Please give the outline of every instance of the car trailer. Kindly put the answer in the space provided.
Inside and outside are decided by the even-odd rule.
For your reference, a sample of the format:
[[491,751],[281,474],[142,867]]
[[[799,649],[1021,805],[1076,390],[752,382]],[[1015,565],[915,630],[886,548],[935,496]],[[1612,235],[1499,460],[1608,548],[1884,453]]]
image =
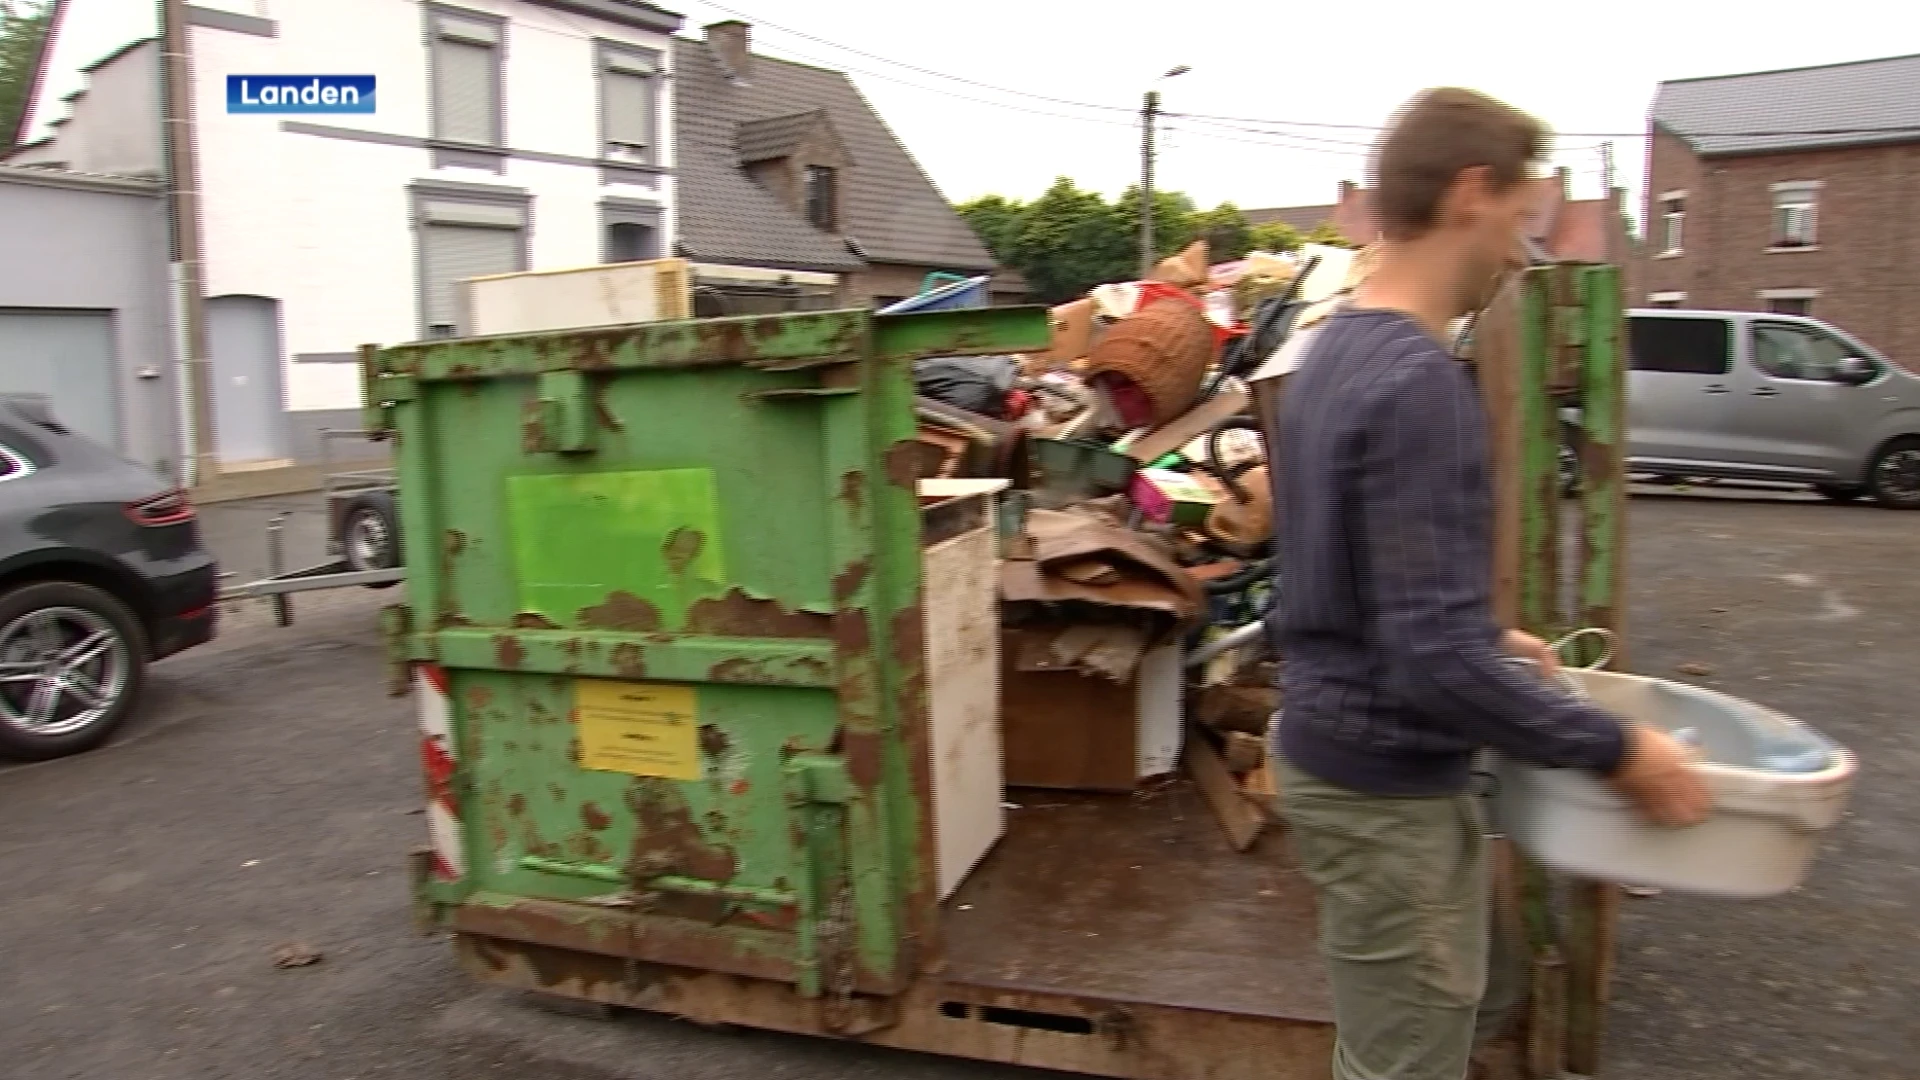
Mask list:
[[268,577],[220,590],[221,602],[263,598],[273,605],[277,626],[290,626],[293,619],[291,596],[296,593],[351,587],[386,588],[404,580],[395,492],[398,483],[391,468],[347,470],[331,469],[337,442],[348,440],[374,441],[374,435],[361,429],[322,429],[323,496],[326,508],[328,561],[293,571],[285,570],[284,515],[274,517],[266,527]]

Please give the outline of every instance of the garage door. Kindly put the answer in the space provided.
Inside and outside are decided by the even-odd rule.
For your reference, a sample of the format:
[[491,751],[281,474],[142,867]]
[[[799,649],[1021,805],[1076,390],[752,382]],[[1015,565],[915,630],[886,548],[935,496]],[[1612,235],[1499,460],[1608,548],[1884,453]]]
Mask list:
[[52,401],[56,417],[67,426],[110,447],[120,447],[120,431],[115,404],[112,313],[94,310],[0,309],[0,391],[46,394]]

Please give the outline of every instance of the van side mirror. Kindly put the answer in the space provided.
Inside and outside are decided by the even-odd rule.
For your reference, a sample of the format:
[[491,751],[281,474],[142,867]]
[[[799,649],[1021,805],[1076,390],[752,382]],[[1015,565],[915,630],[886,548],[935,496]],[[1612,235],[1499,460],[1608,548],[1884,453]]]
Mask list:
[[1837,362],[1833,375],[1834,381],[1850,385],[1860,385],[1873,381],[1879,373],[1878,368],[1874,361],[1860,357],[1846,357]]

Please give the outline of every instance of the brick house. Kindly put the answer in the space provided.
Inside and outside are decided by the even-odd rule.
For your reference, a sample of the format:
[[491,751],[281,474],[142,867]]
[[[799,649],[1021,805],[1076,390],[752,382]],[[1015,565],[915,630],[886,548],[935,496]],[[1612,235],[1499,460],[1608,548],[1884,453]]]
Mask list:
[[[1552,180],[1540,185],[1540,199],[1527,220],[1527,234],[1550,258],[1565,262],[1622,263],[1628,260],[1629,248],[1622,217],[1623,195],[1617,188],[1609,198],[1578,200],[1571,198],[1571,170],[1560,168]],[[1335,204],[1247,210],[1244,214],[1250,224],[1283,222],[1303,233],[1330,222],[1348,242],[1358,245],[1370,244],[1377,236],[1370,189],[1342,180]]]
[[1630,284],[1632,301],[1655,306],[1807,313],[1844,327],[1910,368],[1920,367],[1920,317],[1912,298],[1920,282],[1920,54],[1818,67],[1662,82],[1650,114],[1645,243]]

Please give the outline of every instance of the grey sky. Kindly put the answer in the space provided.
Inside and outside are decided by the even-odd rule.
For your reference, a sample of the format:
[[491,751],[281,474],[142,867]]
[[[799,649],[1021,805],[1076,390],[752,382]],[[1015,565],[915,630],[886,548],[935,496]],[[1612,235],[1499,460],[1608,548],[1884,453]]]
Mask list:
[[[1031,198],[1060,174],[1111,194],[1137,179],[1139,97],[1159,73],[1184,63],[1193,70],[1160,86],[1170,113],[1376,126],[1403,100],[1426,85],[1458,84],[1482,89],[1539,115],[1560,132],[1558,162],[1573,168],[1576,197],[1594,197],[1602,189],[1600,139],[1577,133],[1638,133],[1659,80],[1821,64],[1920,51],[1920,17],[1904,5],[1842,0],[1742,3],[1628,0],[1593,7],[1524,3],[1210,4],[1100,5],[1001,0],[910,6],[866,0],[725,0],[725,10],[714,3],[659,1],[686,15],[689,31],[737,12],[754,22],[757,52],[846,69],[947,195],[957,200],[993,192]],[[1207,204],[1229,199],[1244,207],[1332,202],[1340,179],[1361,179],[1370,131],[1170,118],[1162,134],[1159,181]],[[1620,180],[1637,190],[1646,148],[1638,135],[1613,139]],[[1114,108],[1082,108],[939,78],[902,64],[1046,97]],[[828,43],[776,30],[763,17]]]

